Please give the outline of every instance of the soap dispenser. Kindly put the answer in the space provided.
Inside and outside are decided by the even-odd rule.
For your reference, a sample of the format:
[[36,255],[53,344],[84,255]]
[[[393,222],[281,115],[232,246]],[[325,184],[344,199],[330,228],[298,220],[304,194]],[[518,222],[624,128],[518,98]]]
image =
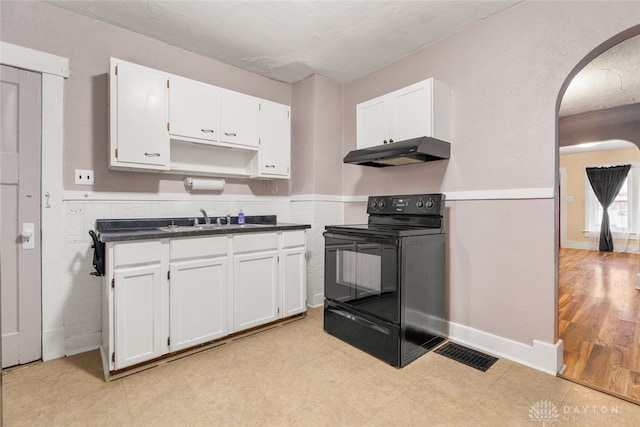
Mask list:
[[238,224],[243,225],[241,224],[245,224],[245,216],[242,210],[241,209],[238,215]]

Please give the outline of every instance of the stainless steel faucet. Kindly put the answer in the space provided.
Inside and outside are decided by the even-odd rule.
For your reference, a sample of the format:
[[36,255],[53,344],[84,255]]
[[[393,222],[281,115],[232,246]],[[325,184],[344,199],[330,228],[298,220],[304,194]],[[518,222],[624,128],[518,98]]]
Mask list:
[[202,208],[201,207],[200,212],[203,214],[204,220],[206,224],[210,224],[210,220],[208,216],[207,215],[206,211]]

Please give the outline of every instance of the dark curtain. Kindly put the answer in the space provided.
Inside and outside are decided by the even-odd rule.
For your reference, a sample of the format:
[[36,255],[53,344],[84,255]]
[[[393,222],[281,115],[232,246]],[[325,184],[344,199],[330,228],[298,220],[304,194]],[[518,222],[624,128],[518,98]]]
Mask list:
[[599,250],[603,252],[613,252],[613,247],[612,236],[610,228],[608,209],[613,202],[619,192],[632,165],[619,165],[621,166],[603,167],[596,167],[586,168],[587,177],[596,196],[603,208],[603,216],[602,220],[599,244]]

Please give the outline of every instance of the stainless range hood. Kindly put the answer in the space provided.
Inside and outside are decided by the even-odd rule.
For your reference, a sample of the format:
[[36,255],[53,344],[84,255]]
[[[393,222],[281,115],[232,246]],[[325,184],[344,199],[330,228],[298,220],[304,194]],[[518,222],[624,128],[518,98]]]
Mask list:
[[395,142],[351,151],[344,157],[343,162],[345,163],[376,167],[382,167],[402,165],[425,162],[450,158],[450,143],[438,139],[427,137],[421,137],[399,142]]

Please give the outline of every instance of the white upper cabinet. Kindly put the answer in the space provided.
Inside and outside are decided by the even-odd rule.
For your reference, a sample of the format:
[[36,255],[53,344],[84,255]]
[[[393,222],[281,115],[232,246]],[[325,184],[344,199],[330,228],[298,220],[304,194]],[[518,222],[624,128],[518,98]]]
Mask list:
[[290,107],[285,105],[266,101],[260,102],[260,120],[259,133],[260,149],[257,162],[253,172],[254,176],[264,177],[289,178],[290,174],[290,141],[291,137],[290,114]]
[[221,110],[220,119],[221,133],[220,140],[223,142],[255,147],[256,149],[259,145],[258,137],[259,119],[259,100],[254,97],[229,90],[221,89]]
[[365,148],[425,136],[435,138],[449,142],[450,138],[450,89],[445,84],[431,78],[357,105],[357,148]]
[[385,97],[379,97],[357,105],[357,148],[364,148],[388,142],[390,135],[388,103]]
[[131,168],[165,170],[169,168],[168,100],[168,74],[155,70],[112,58],[110,74],[110,169],[127,169]]
[[177,76],[170,76],[169,108],[170,135],[191,139],[195,142],[206,143],[216,142],[220,140],[220,131],[219,127],[220,113],[219,105],[220,99],[220,88],[193,80]]
[[[153,170],[161,172],[210,176],[289,179],[290,172],[290,107],[241,93],[112,58],[110,78],[110,168],[116,170]],[[266,110],[261,112],[261,103]]]

